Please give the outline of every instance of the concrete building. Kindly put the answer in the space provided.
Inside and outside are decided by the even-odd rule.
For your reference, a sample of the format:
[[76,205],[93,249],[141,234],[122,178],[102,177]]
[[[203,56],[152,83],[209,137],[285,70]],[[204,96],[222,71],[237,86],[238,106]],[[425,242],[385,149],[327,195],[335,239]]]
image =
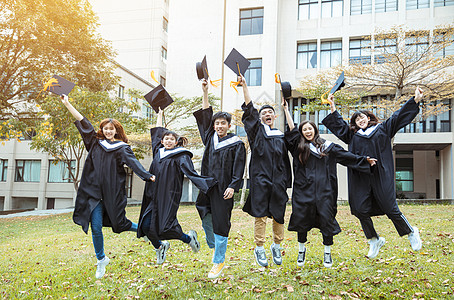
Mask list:
[[[454,23],[454,2],[441,0],[262,0],[231,0],[217,1],[196,0],[192,1],[170,1],[169,11],[172,21],[169,26],[167,77],[168,89],[187,97],[202,94],[201,87],[196,76],[195,65],[206,54],[210,76],[214,79],[223,78],[222,88],[210,88],[210,92],[222,98],[222,109],[228,111],[239,108],[243,100],[241,88],[237,94],[228,84],[236,79],[234,73],[222,64],[231,49],[235,48],[251,61],[251,67],[245,75],[253,101],[280,103],[280,91],[274,81],[274,74],[279,73],[284,81],[288,81],[297,88],[301,79],[308,75],[342,64],[348,64],[350,60],[367,59],[367,53],[361,51],[364,36],[372,36],[376,29],[385,29],[397,25],[403,25],[414,30],[432,30],[438,25]],[[397,134],[394,142],[397,188],[397,193],[412,198],[454,198],[453,110],[419,123],[410,125]],[[347,199],[346,168],[339,166],[339,198]],[[309,117],[319,125],[328,111],[321,111],[314,114],[295,113],[294,120],[299,122]],[[295,108],[301,107],[307,101],[297,91],[293,91],[290,107]],[[278,120],[278,127],[284,128],[284,120],[282,114]],[[332,134],[325,134],[325,138],[340,143]],[[326,133],[326,129],[320,126],[321,133]],[[447,53],[454,53],[451,46]]]

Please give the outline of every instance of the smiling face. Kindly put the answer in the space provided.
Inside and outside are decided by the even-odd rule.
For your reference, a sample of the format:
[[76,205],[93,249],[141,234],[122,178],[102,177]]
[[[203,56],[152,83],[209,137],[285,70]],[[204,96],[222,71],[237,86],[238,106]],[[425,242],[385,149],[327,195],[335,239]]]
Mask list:
[[260,113],[260,118],[262,122],[263,123],[271,127],[272,129],[274,126],[274,122],[276,118],[276,116],[274,110],[270,108],[264,108]]
[[161,142],[164,146],[165,149],[168,150],[175,148],[177,144],[177,141],[174,135],[168,134],[163,137]]
[[314,138],[315,134],[315,130],[313,126],[309,123],[305,123],[301,129],[301,132],[304,137],[307,141],[312,142]]
[[356,125],[363,130],[367,128],[370,120],[370,117],[363,113],[361,113],[355,120]]
[[214,129],[220,138],[221,138],[227,135],[228,130],[231,126],[226,119],[223,118],[219,118],[214,121]]
[[114,138],[117,132],[116,131],[115,126],[111,123],[110,122],[106,124],[102,129],[103,134],[107,140],[114,141]]

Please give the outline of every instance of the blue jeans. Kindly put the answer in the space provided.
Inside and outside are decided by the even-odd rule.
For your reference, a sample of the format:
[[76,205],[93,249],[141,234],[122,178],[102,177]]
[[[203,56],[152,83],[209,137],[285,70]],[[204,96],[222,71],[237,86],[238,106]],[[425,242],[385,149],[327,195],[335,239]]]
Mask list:
[[[105,256],[104,251],[104,243],[102,230],[103,220],[103,214],[104,206],[101,200],[98,205],[94,208],[91,214],[91,221],[92,237],[95,253],[98,260],[102,260]],[[132,225],[129,231],[137,232],[137,223],[132,222]]]
[[213,229],[212,218],[212,214],[207,214],[202,220],[202,226],[205,232],[206,236],[206,240],[208,245],[210,249],[214,249],[213,259],[212,262],[215,263],[221,263],[225,261],[225,255],[227,248],[228,241],[228,237],[221,236],[214,233]]

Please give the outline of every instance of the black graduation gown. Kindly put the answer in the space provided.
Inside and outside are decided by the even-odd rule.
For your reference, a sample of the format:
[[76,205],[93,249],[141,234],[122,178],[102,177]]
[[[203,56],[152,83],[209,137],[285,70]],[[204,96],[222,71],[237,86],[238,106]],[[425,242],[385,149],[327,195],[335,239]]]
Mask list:
[[212,213],[213,229],[214,233],[223,236],[228,237],[231,225],[230,220],[234,202],[233,197],[229,199],[224,199],[224,193],[227,188],[231,188],[238,192],[242,185],[246,156],[246,152],[244,144],[237,136],[231,133],[220,139],[214,130],[212,120],[213,112],[211,107],[204,109],[194,112],[198,127],[205,148],[202,160],[201,174],[207,176],[215,178],[218,183],[208,194],[200,192],[197,198],[196,207],[202,220],[208,213]]
[[104,205],[103,226],[108,227],[112,227],[113,232],[118,233],[129,230],[132,224],[126,217],[125,212],[125,208],[127,204],[127,197],[125,188],[126,176],[124,165],[129,166],[142,180],[149,181],[152,174],[146,171],[136,158],[129,145],[120,141],[111,142],[107,140],[100,140],[96,138],[96,132],[91,123],[85,118],[80,121],[75,121],[75,124],[83,139],[88,154],[84,166],[77,194],[73,219],[76,224],[81,225],[86,234],[88,231],[89,223],[92,211],[102,199]]
[[319,228],[321,232],[324,236],[333,236],[339,233],[341,230],[338,223],[335,218],[337,211],[338,184],[337,179],[337,162],[352,169],[353,168],[359,172],[366,172],[370,174],[370,165],[367,161],[367,157],[353,154],[343,149],[340,145],[325,140],[325,147],[324,152],[327,156],[321,156],[315,147],[312,144],[310,155],[305,165],[300,162],[297,148],[301,138],[303,138],[296,126],[292,131],[286,131],[285,136],[288,143],[289,150],[292,154],[293,160],[294,179],[292,197],[292,213],[290,218],[288,230],[300,232],[307,232],[313,228]]
[[248,138],[251,150],[251,159],[249,167],[250,181],[250,191],[243,210],[254,217],[273,217],[276,222],[282,224],[284,223],[284,219],[286,204],[288,197],[286,189],[291,187],[291,171],[287,148],[283,133],[275,128],[271,129],[268,125],[262,124],[260,120],[258,111],[254,108],[251,101],[248,105],[244,104],[242,106],[244,113],[242,119]]
[[397,209],[394,174],[394,161],[392,151],[392,139],[399,130],[409,124],[416,116],[419,112],[419,107],[412,96],[398,111],[394,112],[392,116],[382,123],[368,128],[364,131],[360,130],[355,133],[351,130],[348,123],[343,120],[341,115],[336,111],[325,117],[322,123],[340,139],[348,145],[351,152],[360,155],[366,155],[377,159],[378,161],[371,175],[366,175],[350,168],[348,170],[349,201],[351,212],[355,215],[358,213],[372,216],[381,215]]
[[191,158],[193,153],[182,147],[178,147],[170,150],[166,150],[161,143],[162,136],[166,129],[161,127],[156,127],[151,129],[151,134],[153,154],[153,160],[150,167],[150,171],[156,176],[155,182],[147,182],[145,186],[141,209],[140,218],[137,235],[139,238],[145,235],[141,228],[142,223],[144,218],[147,214],[151,214],[151,219],[148,237],[151,240],[158,240],[179,239],[184,234],[177,219],[177,214],[182,194],[184,174],[203,192],[207,193],[210,188],[217,183],[213,178],[198,175],[194,168]]

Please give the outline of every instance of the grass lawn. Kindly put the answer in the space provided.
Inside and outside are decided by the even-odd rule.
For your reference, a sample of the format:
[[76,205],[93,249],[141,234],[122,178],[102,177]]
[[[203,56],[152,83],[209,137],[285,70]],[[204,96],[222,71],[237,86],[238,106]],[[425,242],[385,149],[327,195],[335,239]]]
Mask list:
[[[296,233],[286,231],[283,245],[283,265],[277,266],[272,264],[267,268],[258,267],[253,256],[253,219],[237,208],[233,212],[231,233],[223,276],[215,280],[208,280],[207,274],[211,267],[212,252],[206,245],[200,219],[194,206],[181,206],[179,212],[179,219],[185,233],[190,229],[197,230],[202,247],[199,253],[193,254],[189,246],[179,241],[170,241],[171,245],[164,265],[156,265],[156,254],[150,243],[137,239],[132,231],[116,235],[108,228],[104,229],[106,254],[111,260],[104,278],[95,280],[96,260],[91,240],[91,233],[85,235],[79,226],[72,223],[72,214],[36,217],[24,217],[0,219],[0,297],[4,299],[42,299],[46,298],[73,299],[147,299],[162,298],[185,299],[241,299],[245,298],[322,299],[366,299],[391,298],[454,299],[454,206],[424,206],[402,205],[401,209],[413,225],[419,227],[424,246],[420,252],[413,253],[406,237],[399,237],[391,221],[384,217],[374,217],[377,230],[387,241],[377,258],[373,260],[366,258],[368,247],[357,218],[351,216],[347,206],[340,206],[337,219],[343,231],[335,237],[332,249],[334,265],[329,270],[322,265],[323,249],[321,235],[318,230],[312,230],[308,237],[306,265],[302,268],[296,267],[297,245]],[[126,215],[137,222],[140,207],[129,207]],[[267,257],[270,262],[271,226],[267,226]],[[286,215],[286,226],[291,212],[289,205]]]

